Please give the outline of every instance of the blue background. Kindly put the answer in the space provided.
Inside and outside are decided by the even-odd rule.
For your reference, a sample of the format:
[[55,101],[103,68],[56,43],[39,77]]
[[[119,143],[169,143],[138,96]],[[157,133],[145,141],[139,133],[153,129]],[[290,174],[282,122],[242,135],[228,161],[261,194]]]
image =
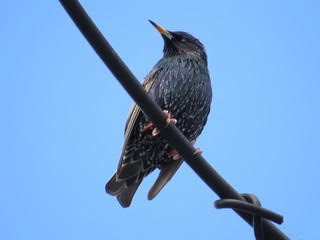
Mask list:
[[[185,163],[154,201],[147,201],[146,195],[158,173],[151,174],[140,187],[129,209],[122,209],[115,198],[105,194],[104,185],[115,171],[123,142],[123,130],[129,109],[133,102],[106,68],[73,23],[58,1],[5,1],[0,8],[1,52],[0,108],[1,112],[0,137],[0,239],[179,239],[254,239],[251,228],[230,210],[216,210],[212,204],[218,198]],[[156,3],[151,1],[82,1],[83,5],[106,37],[141,81],[162,55],[163,40],[146,19],[151,19],[170,30],[181,30],[189,32],[199,38],[206,46],[214,91],[212,110],[208,123],[196,145],[204,151],[203,156],[240,192],[256,193],[263,205],[284,215],[285,222],[279,228],[293,239],[319,239],[319,170],[319,107],[320,5],[318,1],[160,1]]]

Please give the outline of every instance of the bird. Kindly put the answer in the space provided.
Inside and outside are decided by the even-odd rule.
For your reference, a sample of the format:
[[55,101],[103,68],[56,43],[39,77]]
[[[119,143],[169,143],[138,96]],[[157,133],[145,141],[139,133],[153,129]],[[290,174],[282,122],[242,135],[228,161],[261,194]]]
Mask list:
[[[210,109],[212,98],[212,91],[206,52],[203,44],[196,38],[187,32],[179,31],[169,31],[154,22],[150,20],[149,21],[161,35],[164,41],[163,56],[155,65],[145,78],[142,84],[145,90],[163,111],[168,123],[173,123],[184,135],[193,145],[206,124]],[[107,193],[116,196],[121,206],[125,208],[130,206],[135,193],[144,178],[156,169],[160,170],[158,177],[148,193],[148,199],[152,200],[174,175],[183,162],[182,156],[175,150],[150,121],[137,105],[133,105],[125,126],[124,139],[124,143],[116,172],[106,184],[105,189]],[[200,149],[197,153],[201,153]]]

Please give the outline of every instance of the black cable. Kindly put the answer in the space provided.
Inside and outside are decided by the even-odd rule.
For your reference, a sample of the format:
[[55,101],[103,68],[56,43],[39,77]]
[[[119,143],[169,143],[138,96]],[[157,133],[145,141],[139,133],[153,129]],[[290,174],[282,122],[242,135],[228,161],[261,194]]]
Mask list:
[[[153,123],[164,135],[175,149],[182,155],[186,162],[201,178],[220,198],[228,198],[241,200],[245,201],[245,199],[230,185],[216,172],[200,154],[193,155],[196,150],[177,128],[177,127],[171,124],[167,128],[167,123],[162,111],[143,89],[139,81],[138,81],[112,48],[87,14],[78,1],[74,0],[60,0],[61,3],[79,29],[85,37],[102,60],[141,109],[150,119]],[[274,240],[278,240],[290,239],[271,223],[263,219],[263,223],[266,239]],[[250,214],[235,211],[246,221],[252,226],[252,218]]]
[[[219,209],[224,208],[230,208],[239,210],[250,213],[251,214],[258,215],[261,217],[274,222],[280,224],[283,222],[283,217],[277,213],[274,212],[264,208],[262,208],[257,198],[252,198],[252,195],[241,195],[245,197],[248,202],[241,201],[233,199],[225,199],[217,200],[215,203],[215,207]],[[250,200],[249,197],[247,196],[250,196]]]

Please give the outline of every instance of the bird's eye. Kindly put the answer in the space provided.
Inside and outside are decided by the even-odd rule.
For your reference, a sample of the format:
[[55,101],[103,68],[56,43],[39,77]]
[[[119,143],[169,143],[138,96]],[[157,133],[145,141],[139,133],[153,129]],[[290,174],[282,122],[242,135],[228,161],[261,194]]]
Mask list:
[[174,38],[180,42],[184,42],[182,43],[186,42],[186,39],[183,37],[177,34],[172,35],[174,36]]

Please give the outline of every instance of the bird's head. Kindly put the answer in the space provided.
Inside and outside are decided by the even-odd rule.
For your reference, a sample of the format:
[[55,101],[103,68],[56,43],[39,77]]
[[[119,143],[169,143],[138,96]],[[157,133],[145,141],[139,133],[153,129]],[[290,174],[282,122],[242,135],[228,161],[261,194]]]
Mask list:
[[172,32],[167,30],[153,22],[154,21],[149,20],[152,25],[159,31],[164,40],[164,56],[187,55],[191,57],[197,57],[201,59],[207,64],[207,58],[203,44],[196,38],[191,35],[190,34],[185,32],[179,31]]

